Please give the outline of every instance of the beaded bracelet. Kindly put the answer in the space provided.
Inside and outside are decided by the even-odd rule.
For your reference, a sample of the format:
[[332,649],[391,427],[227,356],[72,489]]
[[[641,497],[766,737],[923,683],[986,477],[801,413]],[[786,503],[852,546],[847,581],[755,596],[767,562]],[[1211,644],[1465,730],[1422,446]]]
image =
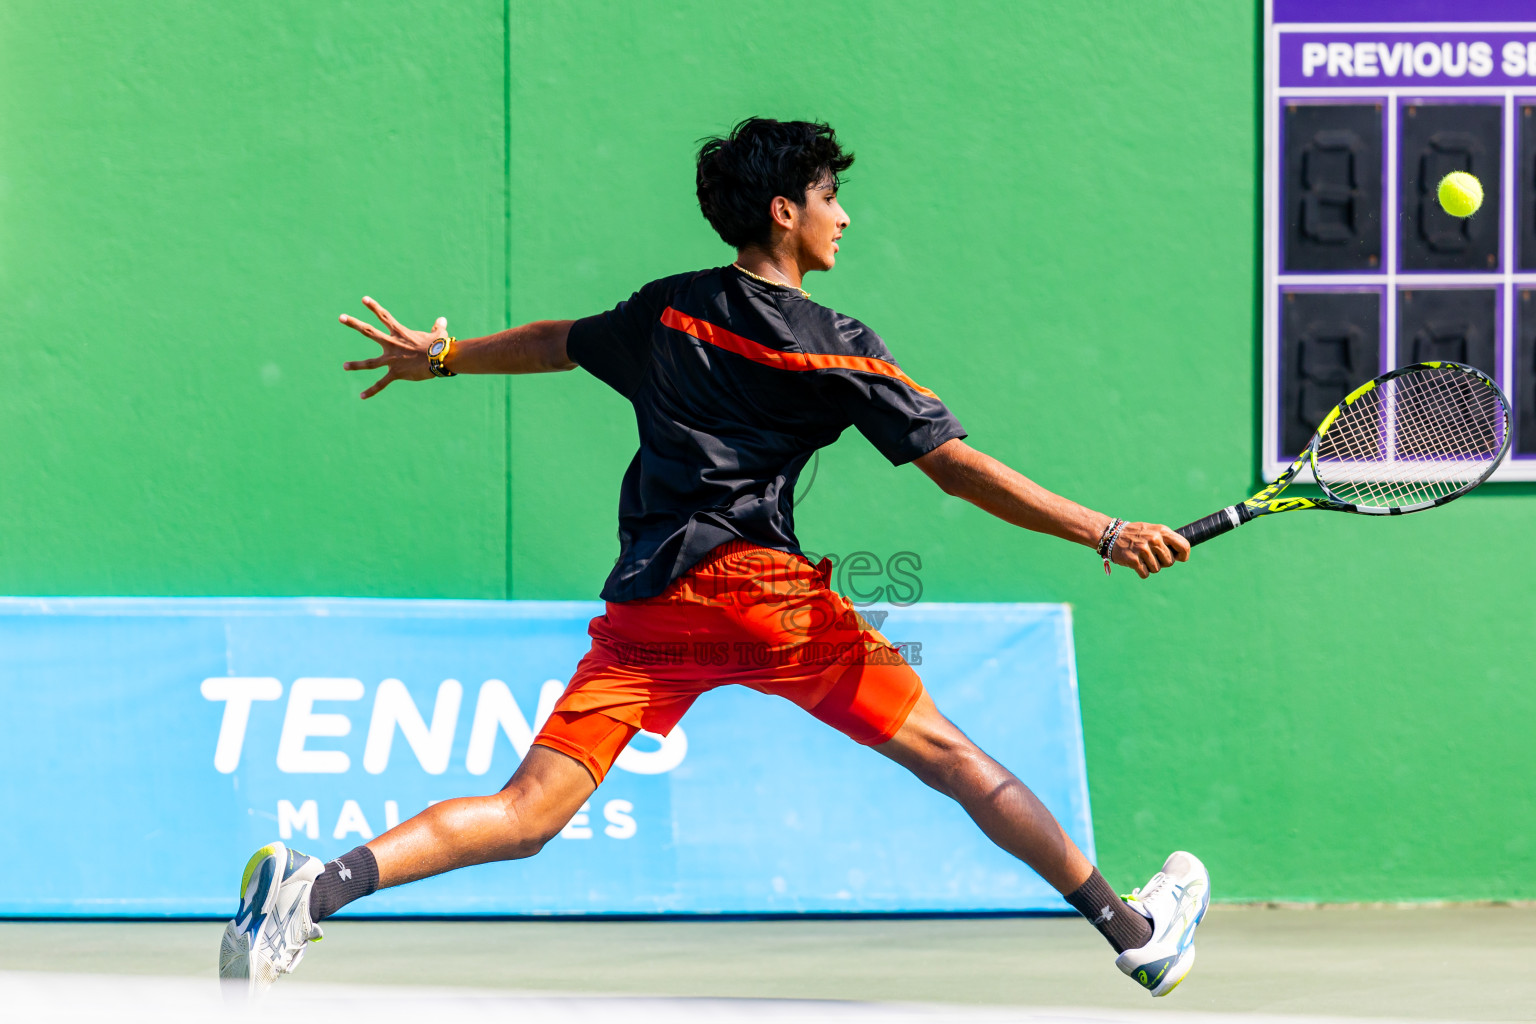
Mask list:
[[1126,520],[1115,518],[1105,530],[1100,540],[1097,550],[1098,555],[1103,559],[1105,574],[1111,574],[1111,558],[1115,545],[1122,530],[1128,524]]
[[1110,534],[1124,521],[1113,517],[1103,530],[1099,539],[1096,545],[1096,550],[1100,557],[1104,557],[1107,547],[1107,542]]

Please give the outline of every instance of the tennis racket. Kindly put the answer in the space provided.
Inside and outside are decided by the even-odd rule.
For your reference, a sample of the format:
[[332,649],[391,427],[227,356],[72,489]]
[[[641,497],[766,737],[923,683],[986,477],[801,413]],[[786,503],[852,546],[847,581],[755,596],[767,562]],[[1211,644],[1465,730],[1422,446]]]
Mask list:
[[[1472,366],[1447,361],[1415,363],[1379,376],[1353,391],[1324,418],[1302,455],[1274,482],[1244,502],[1225,508],[1176,531],[1195,546],[1264,515],[1303,509],[1317,509],[1371,515],[1399,515],[1442,506],[1486,481],[1507,452],[1511,437],[1509,402],[1494,380]],[[1302,468],[1310,464],[1323,498],[1278,497]]]

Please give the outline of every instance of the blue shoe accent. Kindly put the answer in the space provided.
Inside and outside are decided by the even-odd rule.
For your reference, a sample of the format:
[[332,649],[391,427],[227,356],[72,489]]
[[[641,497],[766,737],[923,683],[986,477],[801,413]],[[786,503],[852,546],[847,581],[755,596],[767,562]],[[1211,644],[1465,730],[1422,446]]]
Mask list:
[[278,858],[273,856],[271,848],[267,847],[257,852],[248,864],[245,875],[247,882],[235,920],[238,929],[254,936],[260,929],[266,918],[271,896],[277,884]]

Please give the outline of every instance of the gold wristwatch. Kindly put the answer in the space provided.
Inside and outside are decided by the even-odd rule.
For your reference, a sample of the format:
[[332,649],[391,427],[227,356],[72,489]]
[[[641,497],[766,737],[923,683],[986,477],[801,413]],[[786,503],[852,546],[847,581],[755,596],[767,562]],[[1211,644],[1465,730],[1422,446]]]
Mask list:
[[456,339],[450,336],[432,343],[428,351],[428,360],[429,370],[435,377],[451,377],[457,374],[448,369],[446,363]]

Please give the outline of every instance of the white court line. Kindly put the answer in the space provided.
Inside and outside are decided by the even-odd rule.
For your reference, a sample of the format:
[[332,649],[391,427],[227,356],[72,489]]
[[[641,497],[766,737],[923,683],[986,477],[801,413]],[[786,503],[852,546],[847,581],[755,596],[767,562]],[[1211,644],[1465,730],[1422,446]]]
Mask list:
[[[516,1022],[520,1024],[716,1024],[792,1022],[799,1024],[1368,1024],[1364,1019],[1350,1018],[1083,1008],[1029,1008],[791,1000],[641,997],[533,994],[489,990],[281,983],[255,1007],[225,1007],[214,980],[123,975],[0,972],[0,1003],[5,1019],[40,1024],[135,1024],[140,1021],[167,1024],[229,1020],[315,1020],[377,1024]],[[1370,1024],[1392,1024],[1393,1018],[1370,1018]]]

